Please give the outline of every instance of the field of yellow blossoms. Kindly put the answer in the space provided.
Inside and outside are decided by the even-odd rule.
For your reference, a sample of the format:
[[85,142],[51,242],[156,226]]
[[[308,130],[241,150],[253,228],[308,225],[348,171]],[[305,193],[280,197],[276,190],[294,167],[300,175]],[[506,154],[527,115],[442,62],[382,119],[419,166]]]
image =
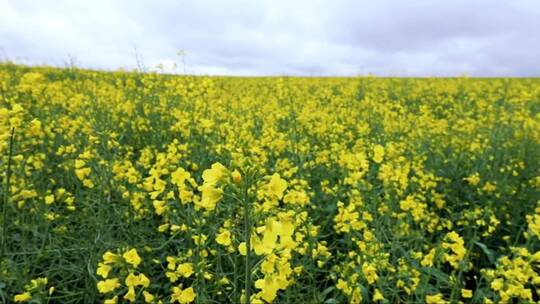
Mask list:
[[74,69],[32,68],[6,63],[0,65],[0,178],[2,206],[0,217],[0,302],[61,303],[379,303],[524,303],[540,301],[540,79],[402,78],[241,78],[174,76],[154,73],[102,72]]

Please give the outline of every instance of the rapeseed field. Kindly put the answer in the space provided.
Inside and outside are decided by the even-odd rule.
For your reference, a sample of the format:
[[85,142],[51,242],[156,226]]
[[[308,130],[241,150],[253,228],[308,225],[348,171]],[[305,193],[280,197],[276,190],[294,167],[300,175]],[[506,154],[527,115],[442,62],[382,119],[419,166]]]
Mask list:
[[1,187],[0,302],[59,303],[495,303],[540,302],[540,79],[510,78],[288,78],[202,77],[129,72],[101,72],[68,68],[28,67],[6,63],[0,65],[0,177]]

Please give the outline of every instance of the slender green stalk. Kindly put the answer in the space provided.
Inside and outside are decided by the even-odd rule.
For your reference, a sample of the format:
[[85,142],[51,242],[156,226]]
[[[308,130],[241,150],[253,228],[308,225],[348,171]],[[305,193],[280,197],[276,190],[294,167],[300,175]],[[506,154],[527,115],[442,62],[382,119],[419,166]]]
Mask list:
[[4,195],[2,213],[2,242],[0,256],[0,265],[4,259],[7,236],[7,210],[9,201],[10,181],[11,176],[12,172],[11,173],[11,168],[13,149],[13,145],[15,128],[12,128],[9,142],[8,161],[6,175],[6,181]]
[[250,304],[251,289],[250,291],[251,285],[251,274],[250,255],[251,247],[250,240],[251,234],[250,207],[247,192],[247,186],[244,182],[244,195],[243,199],[244,203],[244,223],[245,225],[244,230],[244,234],[246,245],[245,271],[245,288],[246,304]]

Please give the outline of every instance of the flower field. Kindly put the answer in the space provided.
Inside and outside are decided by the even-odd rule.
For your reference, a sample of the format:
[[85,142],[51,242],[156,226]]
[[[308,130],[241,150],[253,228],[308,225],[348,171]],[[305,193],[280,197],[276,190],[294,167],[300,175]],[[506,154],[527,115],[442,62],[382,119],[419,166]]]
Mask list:
[[246,78],[175,76],[152,73],[102,72],[75,69],[33,68],[5,63],[0,65],[0,183],[1,187],[0,302],[63,303],[427,303],[463,302],[467,303],[540,302],[540,79],[410,78]]

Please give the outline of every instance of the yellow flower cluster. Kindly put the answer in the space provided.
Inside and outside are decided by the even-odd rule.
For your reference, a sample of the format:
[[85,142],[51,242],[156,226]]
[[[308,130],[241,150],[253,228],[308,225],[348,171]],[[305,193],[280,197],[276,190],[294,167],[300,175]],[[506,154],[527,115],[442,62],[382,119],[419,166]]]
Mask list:
[[[143,273],[135,274],[139,265],[141,264],[142,260],[136,249],[133,248],[128,250],[124,250],[121,255],[108,251],[103,254],[102,259],[103,261],[99,263],[96,272],[102,279],[97,284],[97,288],[100,293],[105,294],[114,292],[120,288],[127,288],[127,292],[122,297],[129,302],[136,302],[137,298],[136,287],[142,288],[142,295],[145,303],[154,303],[155,296],[148,291],[150,284],[150,279]],[[114,297],[105,300],[106,303],[117,303],[119,297],[115,295]],[[115,274],[113,278],[111,271]]]
[[54,287],[50,287],[46,293],[45,289],[48,284],[48,280],[45,276],[40,278],[30,280],[30,283],[25,285],[24,288],[25,291],[23,293],[17,294],[13,297],[13,302],[18,303],[28,302],[35,301],[45,301],[45,299],[51,296],[55,289]]
[[460,263],[462,263],[467,253],[467,251],[464,245],[464,241],[462,237],[460,237],[458,233],[454,232],[450,232],[445,236],[445,240],[442,244],[442,247],[448,251],[444,253],[444,260],[449,263],[452,267],[456,268],[460,268]]
[[512,248],[513,254],[512,259],[505,255],[498,260],[496,269],[484,269],[483,271],[490,282],[490,286],[493,291],[497,292],[497,296],[494,300],[502,302],[509,302],[513,299],[528,302],[533,302],[533,293],[540,284],[540,250],[532,254],[525,248]]

